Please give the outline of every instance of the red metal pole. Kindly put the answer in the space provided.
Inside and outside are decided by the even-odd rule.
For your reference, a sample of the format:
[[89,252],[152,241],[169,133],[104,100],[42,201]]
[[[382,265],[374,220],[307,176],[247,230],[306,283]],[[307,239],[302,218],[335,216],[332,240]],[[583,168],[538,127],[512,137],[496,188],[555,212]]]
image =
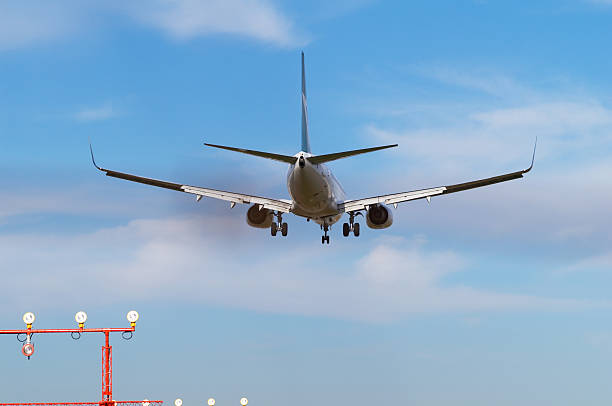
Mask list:
[[109,332],[105,330],[105,346],[102,347],[102,405],[110,405],[112,400],[112,348],[109,343]]

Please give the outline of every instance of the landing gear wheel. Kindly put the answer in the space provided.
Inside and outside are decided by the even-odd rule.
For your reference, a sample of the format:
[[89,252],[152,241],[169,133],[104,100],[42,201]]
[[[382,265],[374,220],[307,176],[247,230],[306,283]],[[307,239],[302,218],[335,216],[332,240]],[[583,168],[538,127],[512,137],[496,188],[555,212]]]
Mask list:
[[344,223],[343,226],[343,236],[346,237],[349,235],[350,231],[350,227],[348,223]]
[[286,237],[288,233],[288,224],[286,223],[282,223],[281,228],[281,233],[283,237]]
[[273,223],[270,228],[271,234],[272,236],[276,236],[277,234],[278,229],[277,224]]
[[322,237],[322,243],[323,245],[326,241],[328,245],[329,243],[329,237],[327,234],[329,230],[329,225],[327,224],[322,225],[322,227],[324,231],[324,235]]
[[358,237],[360,234],[360,225],[359,223],[355,223],[353,226],[353,233],[355,237]]

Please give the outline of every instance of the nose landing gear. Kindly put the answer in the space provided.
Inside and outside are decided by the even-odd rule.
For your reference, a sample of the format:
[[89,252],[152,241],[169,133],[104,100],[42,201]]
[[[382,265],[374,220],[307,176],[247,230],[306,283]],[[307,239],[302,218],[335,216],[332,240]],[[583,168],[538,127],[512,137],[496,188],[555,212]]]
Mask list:
[[280,211],[275,213],[275,214],[277,218],[277,222],[273,222],[271,225],[270,229],[271,233],[272,236],[276,236],[278,231],[280,231],[282,236],[286,237],[288,233],[288,224],[283,222],[282,221],[282,211],[281,213]]
[[347,238],[351,231],[352,231],[354,236],[357,237],[360,235],[360,224],[355,222],[354,221],[356,215],[361,213],[359,213],[349,212],[349,223],[344,223],[343,226],[343,236]]
[[325,224],[321,226],[324,231],[324,235],[322,237],[322,244],[325,244],[326,242],[328,245],[330,240],[328,235],[327,234],[329,230],[329,225]]

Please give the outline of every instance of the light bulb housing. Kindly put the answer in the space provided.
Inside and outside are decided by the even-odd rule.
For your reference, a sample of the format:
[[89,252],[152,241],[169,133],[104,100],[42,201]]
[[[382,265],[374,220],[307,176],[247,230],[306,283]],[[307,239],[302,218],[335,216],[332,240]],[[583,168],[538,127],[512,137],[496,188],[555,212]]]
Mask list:
[[33,312],[28,312],[24,314],[22,319],[27,326],[28,324],[28,327],[29,329],[34,322],[36,318]]
[[84,311],[80,311],[75,314],[75,320],[78,324],[80,329],[84,327],[84,324],[87,320],[87,315]]
[[132,326],[133,327],[134,327],[139,318],[139,315],[137,311],[136,311],[133,310],[128,312],[126,317]]

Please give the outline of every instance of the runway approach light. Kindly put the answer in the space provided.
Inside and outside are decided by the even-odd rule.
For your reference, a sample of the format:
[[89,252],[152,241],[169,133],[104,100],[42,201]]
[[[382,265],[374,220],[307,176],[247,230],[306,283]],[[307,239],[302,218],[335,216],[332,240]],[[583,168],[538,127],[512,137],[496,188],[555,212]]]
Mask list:
[[142,406],[150,406],[150,401],[148,399],[144,399],[142,402]]
[[182,399],[178,398],[177,398],[174,403],[175,406],[182,406],[183,402]]
[[[139,318],[139,313],[133,310],[127,313],[127,319],[130,323],[131,327],[135,327],[136,322]],[[179,405],[174,405],[177,406],[181,406]],[[176,399],[179,400],[181,399]]]
[[29,360],[32,355],[33,355],[34,351],[34,345],[31,343],[25,343],[22,347],[22,354],[28,358]]
[[246,397],[242,397],[240,400],[240,404],[243,406],[247,406],[248,402],[248,399]]
[[84,323],[85,323],[87,319],[87,315],[84,311],[80,311],[75,314],[75,319],[81,329],[84,328]]
[[215,399],[213,398],[209,398],[207,403],[208,403],[209,406],[214,406],[215,404]]
[[28,312],[24,314],[22,319],[27,326],[28,330],[29,329],[33,326],[32,325],[36,318],[35,317],[34,313],[30,312]]

